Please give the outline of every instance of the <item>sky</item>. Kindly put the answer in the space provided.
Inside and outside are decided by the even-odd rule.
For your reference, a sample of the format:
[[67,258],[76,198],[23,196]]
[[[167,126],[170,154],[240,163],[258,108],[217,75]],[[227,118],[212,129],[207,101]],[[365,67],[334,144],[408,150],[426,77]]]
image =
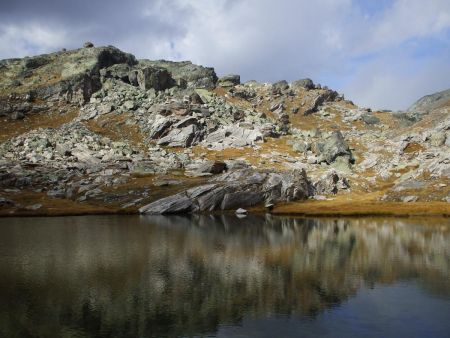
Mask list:
[[379,109],[403,110],[424,95],[450,88],[450,0],[209,0],[0,0],[0,59],[27,56],[80,47],[88,40],[97,45],[113,45],[140,58],[177,60],[189,60],[198,64],[214,67],[219,75],[240,74],[243,81],[252,80],[272,82],[284,79],[290,81],[307,77],[338,91],[359,105]]

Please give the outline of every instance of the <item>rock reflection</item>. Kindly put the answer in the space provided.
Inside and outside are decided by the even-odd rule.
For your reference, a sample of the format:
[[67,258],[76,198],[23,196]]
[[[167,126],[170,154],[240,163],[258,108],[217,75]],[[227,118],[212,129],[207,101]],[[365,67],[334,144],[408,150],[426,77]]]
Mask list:
[[263,216],[249,216],[243,219],[232,216],[212,216],[158,217],[92,217],[37,219],[0,219],[0,333],[9,337],[44,336],[101,336],[105,337],[168,336],[186,336],[215,332],[219,324],[239,322],[245,314],[264,316],[278,314],[313,317],[328,307],[337,306],[357,292],[360,287],[394,283],[406,279],[415,279],[427,292],[443,297],[450,297],[450,225],[446,219],[429,224],[425,220],[367,219],[309,219]]

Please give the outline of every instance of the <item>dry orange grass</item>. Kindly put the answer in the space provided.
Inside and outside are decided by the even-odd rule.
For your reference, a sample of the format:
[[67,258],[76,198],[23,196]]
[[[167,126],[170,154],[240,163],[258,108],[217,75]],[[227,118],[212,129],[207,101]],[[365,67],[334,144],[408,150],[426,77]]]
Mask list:
[[426,215],[431,216],[441,216],[450,217],[450,204],[445,202],[417,202],[413,203],[391,202],[380,202],[373,200],[353,200],[337,199],[329,201],[314,201],[310,200],[303,202],[298,202],[281,205],[273,210],[273,214],[286,214],[316,216],[422,216]]
[[13,137],[15,137],[27,132],[40,128],[57,128],[66,123],[71,122],[78,114],[78,109],[74,109],[66,113],[62,114],[58,112],[41,113],[33,114],[29,114],[22,120],[13,121],[5,117],[0,120],[0,142],[3,142]]
[[118,115],[114,113],[109,113],[111,114],[104,115],[95,120],[90,120],[84,123],[90,131],[109,138],[114,141],[127,141],[137,147],[143,147],[144,143],[144,138],[138,125],[136,124],[127,124],[126,121],[134,119],[133,118],[130,113],[126,113]]
[[115,214],[123,212],[120,208],[110,205],[103,205],[87,203],[80,203],[67,199],[50,198],[44,193],[38,193],[30,191],[23,191],[14,195],[13,199],[19,201],[24,206],[36,204],[42,204],[42,208],[35,210],[28,210],[24,208],[7,207],[0,209],[0,217],[9,216],[51,216],[74,215],[110,214]]

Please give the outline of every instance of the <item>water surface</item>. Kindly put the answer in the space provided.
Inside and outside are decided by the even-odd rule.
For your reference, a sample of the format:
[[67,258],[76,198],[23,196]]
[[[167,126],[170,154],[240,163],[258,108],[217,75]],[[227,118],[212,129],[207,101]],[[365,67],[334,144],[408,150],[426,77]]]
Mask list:
[[0,218],[0,337],[153,337],[170,336],[269,337],[450,337],[450,221],[443,219],[306,219],[288,217],[250,216],[240,219],[235,216],[150,217],[127,216],[53,218]]

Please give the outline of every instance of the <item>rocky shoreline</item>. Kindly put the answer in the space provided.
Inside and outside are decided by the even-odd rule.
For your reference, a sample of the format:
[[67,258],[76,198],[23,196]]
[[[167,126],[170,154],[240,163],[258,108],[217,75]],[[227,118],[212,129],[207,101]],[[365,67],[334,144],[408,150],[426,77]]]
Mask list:
[[441,205],[429,208],[427,213],[449,215],[450,190],[450,90],[423,98],[405,112],[381,112],[355,106],[341,94],[305,79],[288,83],[284,81],[268,84],[251,81],[242,84],[238,75],[218,77],[213,69],[182,62],[140,60],[113,47],[93,47],[89,45],[81,49],[0,62],[0,215],[22,215],[112,213],[158,214],[235,211],[239,209],[277,212],[278,206],[291,205],[290,213],[306,214],[300,204],[325,203],[332,206],[344,198],[358,210],[362,200],[372,205],[405,203],[414,215],[414,204]]

